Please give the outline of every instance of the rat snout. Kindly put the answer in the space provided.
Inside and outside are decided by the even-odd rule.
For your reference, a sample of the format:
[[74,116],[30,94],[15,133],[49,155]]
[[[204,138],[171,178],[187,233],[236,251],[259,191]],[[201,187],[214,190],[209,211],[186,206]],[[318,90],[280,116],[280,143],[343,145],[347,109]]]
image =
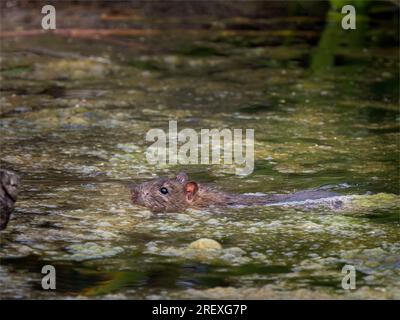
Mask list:
[[131,196],[131,200],[134,204],[138,199],[139,195],[139,192],[136,186],[135,185],[131,185],[130,188]]

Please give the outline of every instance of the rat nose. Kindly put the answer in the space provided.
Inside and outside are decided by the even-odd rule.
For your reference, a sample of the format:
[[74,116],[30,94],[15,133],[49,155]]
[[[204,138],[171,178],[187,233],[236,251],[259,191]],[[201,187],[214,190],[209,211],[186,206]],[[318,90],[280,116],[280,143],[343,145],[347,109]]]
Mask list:
[[130,186],[131,195],[131,199],[133,203],[134,202],[137,201],[139,193],[136,187],[134,186]]

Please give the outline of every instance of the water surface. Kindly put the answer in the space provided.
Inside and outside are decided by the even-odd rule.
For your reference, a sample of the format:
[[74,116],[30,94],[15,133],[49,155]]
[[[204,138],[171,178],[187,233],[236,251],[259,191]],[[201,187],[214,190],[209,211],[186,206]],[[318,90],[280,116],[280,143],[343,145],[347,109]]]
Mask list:
[[[316,15],[290,11],[277,18],[197,17],[204,28],[176,18],[149,21],[139,16],[139,24],[148,23],[159,32],[144,36],[113,36],[96,39],[83,39],[49,35],[27,38],[2,38],[1,62],[0,166],[17,170],[24,179],[15,212],[6,231],[1,233],[1,298],[256,298],[400,298],[399,103],[398,15],[391,4],[374,5],[368,13],[368,19],[351,36],[340,29],[337,15],[328,11]],[[186,170],[192,179],[216,183],[224,189],[235,192],[285,193],[324,186],[350,197],[342,211],[325,207],[282,206],[211,210],[190,210],[184,213],[155,216],[129,203],[128,184],[147,180],[159,175],[173,175],[182,170]],[[168,128],[168,120],[178,120],[178,128],[253,128],[255,132],[255,171],[248,177],[235,176],[233,166],[223,165],[153,166],[147,163],[145,135],[150,128]],[[41,269],[44,264],[55,265],[57,272],[57,290],[49,292],[40,289]],[[345,264],[355,265],[357,270],[357,290],[342,290],[342,269]],[[200,238],[210,238],[222,243],[222,251],[188,250],[189,243]]]

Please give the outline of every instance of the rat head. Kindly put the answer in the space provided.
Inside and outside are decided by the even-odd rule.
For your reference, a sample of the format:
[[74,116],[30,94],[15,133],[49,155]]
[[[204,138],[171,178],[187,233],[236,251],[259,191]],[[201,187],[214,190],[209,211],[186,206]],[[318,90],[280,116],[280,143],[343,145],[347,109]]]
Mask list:
[[133,204],[143,206],[149,209],[153,212],[179,212],[188,208],[193,200],[198,190],[198,186],[196,182],[188,181],[188,177],[186,173],[179,173],[176,177],[168,179],[169,178],[160,178],[140,184],[131,186],[131,199]]
[[7,170],[0,170],[0,179],[1,185],[7,197],[11,199],[14,203],[16,201],[18,193],[18,189],[20,181],[20,180],[19,176],[15,173],[11,171]]

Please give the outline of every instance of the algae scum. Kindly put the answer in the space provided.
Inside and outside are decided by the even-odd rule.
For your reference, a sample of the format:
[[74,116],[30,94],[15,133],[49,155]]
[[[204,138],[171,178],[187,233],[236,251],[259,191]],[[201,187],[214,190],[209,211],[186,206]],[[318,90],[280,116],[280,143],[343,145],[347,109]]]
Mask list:
[[[16,209],[6,230],[1,233],[1,256],[0,273],[2,298],[255,298],[400,298],[399,109],[398,16],[383,20],[379,14],[388,6],[371,13],[368,19],[359,19],[360,27],[350,43],[333,13],[315,17],[295,15],[272,20],[235,18],[200,21],[213,27],[206,29],[183,29],[178,38],[174,30],[160,28],[160,32],[146,36],[118,36],[101,39],[86,39],[46,36],[2,39],[1,66],[0,164],[20,172],[23,182]],[[278,206],[195,211],[165,215],[154,215],[129,203],[128,184],[143,181],[159,175],[172,175],[185,169],[193,180],[215,183],[224,189],[235,192],[290,192],[323,186],[343,194],[343,208],[335,209],[325,206]],[[255,132],[255,170],[247,177],[235,176],[231,165],[194,166],[153,166],[147,163],[145,133],[152,128],[168,129],[168,120],[178,119],[178,128],[253,128]],[[56,267],[57,289],[49,292],[41,289],[41,268],[48,263]],[[356,290],[342,290],[342,267],[348,264],[356,267]],[[218,242],[208,249],[192,241],[207,237]]]

